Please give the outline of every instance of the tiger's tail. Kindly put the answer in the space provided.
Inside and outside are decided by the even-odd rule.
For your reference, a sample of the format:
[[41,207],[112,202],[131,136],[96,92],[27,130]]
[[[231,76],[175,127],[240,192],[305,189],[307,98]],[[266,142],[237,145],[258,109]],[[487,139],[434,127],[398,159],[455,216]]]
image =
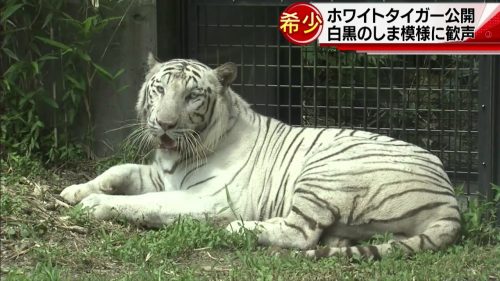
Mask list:
[[386,243],[376,245],[341,247],[329,247],[306,251],[305,254],[310,257],[319,258],[334,256],[361,257],[379,259],[386,255],[395,249],[401,249],[405,254],[410,255],[423,250],[436,250],[441,249],[455,242],[460,232],[461,224],[460,219],[456,217],[450,217],[438,220],[430,224],[423,233],[397,241],[390,241]]

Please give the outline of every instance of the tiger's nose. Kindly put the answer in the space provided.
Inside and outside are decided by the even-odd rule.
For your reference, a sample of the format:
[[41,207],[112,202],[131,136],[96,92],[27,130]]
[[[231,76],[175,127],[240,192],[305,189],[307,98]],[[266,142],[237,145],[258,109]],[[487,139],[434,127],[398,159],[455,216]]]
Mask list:
[[157,119],[156,120],[157,122],[161,128],[165,131],[166,131],[173,128],[177,125],[177,121],[173,122],[167,122],[161,121]]

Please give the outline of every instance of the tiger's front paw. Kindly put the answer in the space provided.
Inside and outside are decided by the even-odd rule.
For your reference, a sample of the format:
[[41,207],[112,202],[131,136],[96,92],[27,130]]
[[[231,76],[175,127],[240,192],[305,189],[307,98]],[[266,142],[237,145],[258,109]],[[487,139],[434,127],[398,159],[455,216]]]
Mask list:
[[91,194],[83,199],[80,203],[82,207],[88,209],[92,216],[98,219],[107,220],[116,217],[118,214],[116,207],[113,204],[113,196],[104,194]]
[[86,183],[82,184],[78,184],[67,187],[60,193],[60,196],[69,203],[73,205],[77,204],[78,203],[88,196],[94,193],[99,193],[94,190],[94,189],[90,183]]

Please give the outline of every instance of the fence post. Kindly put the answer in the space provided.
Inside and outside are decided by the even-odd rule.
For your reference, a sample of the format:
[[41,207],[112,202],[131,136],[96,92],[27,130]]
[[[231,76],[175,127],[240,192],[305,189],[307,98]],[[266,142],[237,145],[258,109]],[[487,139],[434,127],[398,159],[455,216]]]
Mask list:
[[157,34],[158,58],[162,61],[166,61],[175,58],[189,58],[187,51],[187,37],[189,34],[187,26],[189,19],[186,15],[187,11],[187,2],[182,0],[171,0],[167,1],[156,1]]
[[[480,60],[479,75],[480,79],[479,98],[479,122],[478,126],[479,132],[479,183],[479,191],[489,200],[493,199],[494,193],[491,184],[500,185],[500,90],[500,61],[500,57],[496,56],[482,56]],[[500,225],[500,208],[497,212],[497,224]]]

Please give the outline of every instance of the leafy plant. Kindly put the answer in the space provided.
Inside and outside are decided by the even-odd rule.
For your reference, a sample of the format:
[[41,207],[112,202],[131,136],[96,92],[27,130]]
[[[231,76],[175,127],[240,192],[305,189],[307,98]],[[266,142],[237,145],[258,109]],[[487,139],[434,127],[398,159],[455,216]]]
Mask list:
[[6,193],[2,190],[0,198],[0,213],[5,216],[11,215],[15,215],[21,211],[22,204],[21,200],[17,197],[13,196],[10,194]]
[[[8,0],[3,2],[0,20],[2,41],[0,52],[2,58],[0,64],[3,75],[0,85],[1,89],[0,104],[1,157],[5,159],[7,155],[13,153],[26,156],[37,156],[48,161],[81,157],[84,149],[83,142],[88,147],[91,141],[92,125],[92,117],[90,107],[90,91],[96,78],[100,77],[109,80],[114,80],[122,74],[123,70],[112,73],[100,64],[93,54],[97,52],[94,40],[106,27],[117,22],[117,17],[106,17],[103,12],[106,8],[101,6],[100,11],[89,5],[89,1],[82,1],[77,5],[61,0]],[[84,119],[83,126],[79,124],[79,131],[74,133],[73,128],[77,123],[77,119]]]
[[463,228],[463,238],[471,240],[479,244],[496,244],[500,243],[500,231],[496,226],[498,211],[499,206],[500,208],[500,186],[492,184],[492,187],[494,195],[493,200],[489,201],[484,198],[470,198],[468,208],[462,212]]
[[78,225],[89,226],[91,226],[92,222],[91,220],[91,216],[88,210],[87,210],[80,205],[76,205],[71,208],[68,209],[66,213],[68,215],[72,222]]

